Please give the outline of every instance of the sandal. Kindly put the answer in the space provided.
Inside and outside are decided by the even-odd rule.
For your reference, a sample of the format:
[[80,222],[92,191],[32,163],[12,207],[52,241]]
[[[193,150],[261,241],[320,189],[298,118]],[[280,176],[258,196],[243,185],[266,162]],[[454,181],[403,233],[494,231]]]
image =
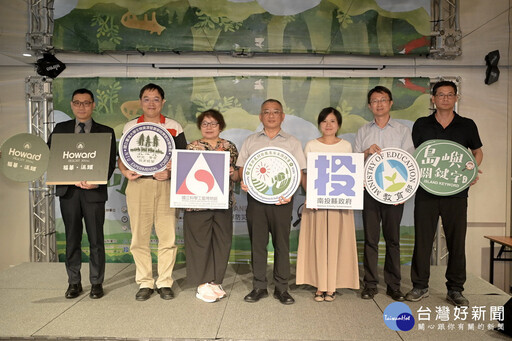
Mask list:
[[324,301],[325,297],[325,292],[320,293],[322,294],[316,294],[315,292],[314,299],[316,302],[320,302]]
[[335,300],[336,294],[336,292],[331,293],[333,294],[328,294],[327,291],[324,296],[324,300],[327,302],[331,302]]

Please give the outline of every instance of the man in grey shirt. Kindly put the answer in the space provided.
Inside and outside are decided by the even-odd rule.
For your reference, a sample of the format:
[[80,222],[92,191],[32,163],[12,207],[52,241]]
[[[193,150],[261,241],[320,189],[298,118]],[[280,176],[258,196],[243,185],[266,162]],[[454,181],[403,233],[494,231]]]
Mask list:
[[[383,235],[386,243],[386,250],[384,270],[384,279],[387,285],[387,294],[397,301],[404,301],[404,295],[400,289],[401,276],[400,271],[400,224],[403,212],[403,204],[396,205],[384,204],[374,199],[366,190],[364,196],[363,223],[365,240],[364,249],[364,288],[361,294],[362,299],[372,299],[377,292],[378,274],[377,266],[378,262],[378,247],[380,236],[380,227],[382,222]],[[356,134],[354,152],[363,152],[365,160],[373,153],[380,153],[381,149],[390,147],[399,148],[412,153],[414,149],[410,128],[390,118],[390,112],[393,102],[390,90],[382,86],[377,86],[368,92],[368,105],[374,116],[374,120],[361,127]]]
[[[293,204],[292,197],[288,198],[280,197],[279,202],[274,205],[261,203],[248,194],[247,199],[248,203],[246,214],[251,246],[253,277],[253,290],[243,298],[247,302],[256,302],[263,298],[268,296],[266,272],[267,264],[267,247],[270,232],[274,249],[274,268],[273,275],[275,287],[274,298],[278,299],[282,304],[294,304],[294,299],[288,292],[288,282],[290,275],[289,246],[289,238]],[[268,99],[262,105],[259,117],[264,129],[251,135],[243,143],[236,165],[240,167],[240,176],[242,177],[244,164],[253,153],[264,147],[276,147],[284,149],[291,153],[297,161],[301,169],[306,169],[306,160],[299,140],[281,130],[281,124],[284,120],[285,116],[282,105],[278,100]],[[242,181],[242,189],[247,191],[247,187]]]

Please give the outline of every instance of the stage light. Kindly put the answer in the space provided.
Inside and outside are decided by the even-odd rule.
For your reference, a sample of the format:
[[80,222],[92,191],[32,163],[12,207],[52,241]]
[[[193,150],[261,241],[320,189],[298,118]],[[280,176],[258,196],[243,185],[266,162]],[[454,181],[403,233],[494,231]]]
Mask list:
[[489,85],[495,82],[499,79],[500,72],[498,68],[498,64],[500,57],[499,50],[494,50],[496,51],[489,52],[485,57],[485,59],[487,67],[485,80],[485,84]]
[[37,73],[42,76],[46,76],[51,78],[55,78],[66,68],[65,64],[58,60],[53,54],[49,53],[44,53],[42,58],[38,59],[36,62],[37,69]]

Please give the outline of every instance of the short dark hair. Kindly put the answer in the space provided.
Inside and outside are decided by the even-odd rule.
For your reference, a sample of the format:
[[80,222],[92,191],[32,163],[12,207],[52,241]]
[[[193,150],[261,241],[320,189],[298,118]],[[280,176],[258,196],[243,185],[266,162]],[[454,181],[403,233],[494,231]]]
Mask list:
[[210,110],[203,111],[197,118],[197,126],[200,130],[201,129],[201,125],[203,121],[206,117],[210,117],[214,119],[219,123],[219,128],[221,132],[225,127],[226,126],[225,121],[222,114],[217,110],[213,109],[208,109]]
[[94,102],[94,97],[93,93],[89,90],[85,88],[82,88],[75,90],[72,95],[72,100],[76,94],[89,94],[93,102]]
[[340,112],[336,109],[332,107],[329,107],[322,109],[318,116],[317,122],[320,127],[320,123],[324,121],[328,115],[332,113],[336,118],[338,125],[338,129],[341,127],[342,123],[342,116]]
[[440,81],[436,83],[435,83],[432,90],[432,95],[435,96],[439,87],[448,86],[452,87],[456,96],[457,92],[457,87],[455,83],[451,81]]
[[264,101],[261,106],[262,107],[267,103],[276,103],[280,105],[281,109],[283,109],[283,106],[279,100],[273,99],[268,99]]
[[143,93],[147,90],[151,91],[156,90],[158,91],[162,99],[164,99],[164,90],[160,86],[153,83],[150,83],[146,85],[140,90],[139,99],[142,99]]
[[367,99],[368,104],[370,104],[370,100],[371,96],[375,93],[383,93],[388,95],[389,96],[389,100],[391,101],[393,100],[391,92],[388,88],[378,85],[380,86],[376,86],[368,92]]

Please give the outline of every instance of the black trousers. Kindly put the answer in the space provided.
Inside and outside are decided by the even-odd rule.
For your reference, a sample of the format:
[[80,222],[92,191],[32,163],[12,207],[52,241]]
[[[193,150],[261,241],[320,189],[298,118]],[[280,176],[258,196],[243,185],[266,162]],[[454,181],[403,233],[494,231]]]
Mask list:
[[104,282],[105,264],[105,257],[104,234],[103,227],[105,216],[105,202],[87,202],[85,190],[70,185],[65,195],[60,197],[60,204],[61,212],[65,227],[66,241],[66,268],[68,276],[68,283],[73,284],[81,283],[81,245],[83,230],[82,218],[85,224],[90,247],[90,260],[89,264],[90,272],[90,284],[100,284]]
[[247,194],[247,200],[248,204],[246,214],[249,233],[251,244],[251,251],[253,275],[253,288],[258,289],[266,289],[268,284],[266,276],[267,260],[267,245],[269,241],[269,232],[272,237],[272,244],[274,248],[274,261],[273,276],[275,287],[278,291],[286,291],[288,288],[288,281],[290,276],[289,243],[289,239],[293,205],[293,198],[290,203],[283,205],[262,204]]
[[364,195],[363,223],[365,240],[364,247],[364,266],[365,272],[364,279],[365,287],[372,288],[376,288],[378,281],[378,254],[381,223],[383,235],[386,244],[386,248],[384,270],[384,279],[387,287],[393,290],[400,289],[401,274],[400,271],[400,224],[403,213],[403,205],[391,205],[378,202],[365,190]]
[[448,264],[445,276],[447,280],[446,285],[449,290],[463,291],[466,277],[465,242],[467,227],[467,198],[442,197],[438,196],[430,195],[420,188],[416,193],[414,214],[415,228],[415,242],[411,270],[411,279],[415,288],[423,289],[428,288],[429,284],[430,270],[430,261],[432,252],[434,237],[437,229],[439,217],[441,217],[447,245],[448,253]]
[[232,241],[233,228],[232,215],[232,208],[228,209],[222,209],[199,211],[185,211],[183,221],[185,245],[187,280],[190,284],[197,285],[212,282],[216,284],[222,284],[226,271],[230,253]]

